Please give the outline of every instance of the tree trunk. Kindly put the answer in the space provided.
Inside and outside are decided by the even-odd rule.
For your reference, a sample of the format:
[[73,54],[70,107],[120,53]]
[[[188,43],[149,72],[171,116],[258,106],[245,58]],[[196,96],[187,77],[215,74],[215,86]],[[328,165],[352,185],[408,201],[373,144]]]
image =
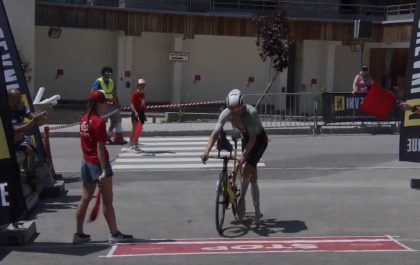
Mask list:
[[271,88],[271,87],[273,83],[276,79],[278,77],[279,73],[280,72],[276,71],[275,74],[269,82],[266,87],[263,93],[258,100],[255,106],[256,109],[260,103],[265,96]]

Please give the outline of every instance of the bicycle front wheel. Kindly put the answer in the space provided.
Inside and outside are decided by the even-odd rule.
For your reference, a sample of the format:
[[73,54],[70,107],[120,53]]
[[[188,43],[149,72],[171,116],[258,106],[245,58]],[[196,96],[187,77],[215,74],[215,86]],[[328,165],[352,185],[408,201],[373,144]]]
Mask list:
[[225,172],[222,172],[219,177],[219,179],[217,185],[217,192],[215,214],[216,228],[220,236],[221,234],[222,236],[223,228],[223,224],[225,216],[225,211],[227,207],[228,200],[227,191],[227,176]]
[[[238,219],[238,206],[239,196],[240,196],[237,192],[235,195],[235,199],[231,202],[232,204],[232,211],[233,215],[236,220]],[[240,166],[238,165],[236,168],[235,172],[236,176],[235,178],[236,182],[235,185],[240,187],[240,183],[242,182],[242,174]]]

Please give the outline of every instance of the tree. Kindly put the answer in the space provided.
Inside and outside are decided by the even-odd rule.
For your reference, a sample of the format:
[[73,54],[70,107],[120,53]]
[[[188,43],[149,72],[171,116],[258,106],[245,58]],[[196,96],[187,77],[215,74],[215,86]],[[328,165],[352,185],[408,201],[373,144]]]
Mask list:
[[[269,57],[270,61],[270,66],[269,79],[266,88],[256,104],[256,108],[274,83],[279,73],[283,71],[288,66],[289,48],[291,43],[289,35],[289,24],[286,18],[286,13],[283,9],[279,8],[270,15],[265,17],[257,17],[256,19],[258,28],[256,44],[259,51],[259,55],[264,63]],[[271,78],[271,70],[275,69],[275,73]]]

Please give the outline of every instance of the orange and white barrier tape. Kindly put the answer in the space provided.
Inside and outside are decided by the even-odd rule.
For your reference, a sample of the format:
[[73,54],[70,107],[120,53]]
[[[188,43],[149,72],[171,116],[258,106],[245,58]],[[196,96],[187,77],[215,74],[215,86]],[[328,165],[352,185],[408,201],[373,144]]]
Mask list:
[[[156,105],[146,106],[146,109],[165,109],[174,108],[185,107],[198,106],[207,105],[222,104],[226,102],[222,100],[220,101],[212,101],[202,102],[186,103],[172,104],[160,105]],[[131,108],[129,107],[123,107],[122,106],[121,111],[131,111]]]
[[[156,105],[146,106],[146,109],[166,109],[183,107],[200,106],[205,105],[222,104],[226,101],[222,100],[220,101],[212,101],[202,102],[186,103],[172,104],[160,105]],[[79,125],[80,123],[79,121],[68,124],[66,124],[54,126],[49,126],[49,131],[59,130]],[[120,109],[116,109],[102,116],[105,119],[117,112],[119,111],[126,112],[130,112],[132,108],[128,107],[121,107]]]

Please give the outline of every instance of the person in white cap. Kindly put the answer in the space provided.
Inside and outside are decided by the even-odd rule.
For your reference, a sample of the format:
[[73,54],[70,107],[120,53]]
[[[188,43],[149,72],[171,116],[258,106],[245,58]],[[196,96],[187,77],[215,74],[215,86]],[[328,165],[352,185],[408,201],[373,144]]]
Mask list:
[[132,132],[130,140],[130,150],[137,152],[142,152],[138,145],[138,140],[141,133],[143,129],[143,125],[146,120],[145,114],[146,108],[145,100],[144,89],[146,85],[146,81],[143,79],[138,79],[136,91],[133,94],[131,100],[131,105],[130,105],[132,113],[131,115],[132,127]]
[[245,195],[247,191],[249,183],[251,183],[251,190],[255,213],[257,222],[262,216],[260,209],[260,196],[258,184],[257,165],[266,149],[268,142],[268,138],[265,132],[256,109],[252,105],[244,104],[242,92],[237,89],[231,90],[226,99],[226,109],[220,114],[219,119],[214,130],[209,138],[207,147],[202,157],[203,162],[207,161],[211,150],[218,138],[226,121],[230,121],[233,127],[237,129],[241,132],[242,140],[242,156],[240,162],[242,166],[242,172],[241,189],[238,204],[238,219],[242,221],[245,211]]

